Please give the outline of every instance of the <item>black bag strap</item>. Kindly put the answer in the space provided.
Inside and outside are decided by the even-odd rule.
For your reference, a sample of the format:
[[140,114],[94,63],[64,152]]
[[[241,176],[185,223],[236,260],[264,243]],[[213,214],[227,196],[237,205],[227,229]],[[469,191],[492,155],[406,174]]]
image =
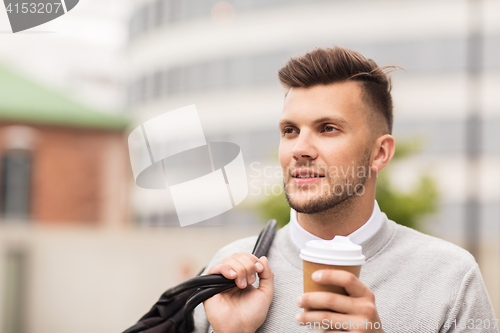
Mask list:
[[260,233],[252,252],[258,259],[262,256],[266,256],[271,246],[276,234],[277,228],[277,221],[273,219],[269,221],[264,229]]
[[[225,278],[222,274],[211,274],[195,277],[187,280],[165,291],[149,313],[144,316],[137,324],[122,333],[142,333],[148,331],[153,327],[141,322],[145,319],[160,316],[159,322],[164,323],[170,320],[176,328],[176,332],[181,333],[188,333],[194,330],[193,310],[204,301],[218,293],[222,292],[236,286],[235,280]],[[276,220],[270,220],[259,235],[252,252],[257,257],[266,256],[273,242],[277,229],[277,224]],[[167,314],[162,311],[166,306],[173,302],[185,302],[184,307],[179,303],[179,311],[172,315]],[[206,269],[204,268],[199,274],[200,274]]]

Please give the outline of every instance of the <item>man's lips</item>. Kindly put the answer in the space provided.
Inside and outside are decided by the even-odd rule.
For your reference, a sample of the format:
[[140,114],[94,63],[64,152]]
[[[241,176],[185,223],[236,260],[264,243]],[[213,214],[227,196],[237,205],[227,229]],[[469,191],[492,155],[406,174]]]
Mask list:
[[292,181],[294,185],[302,186],[304,185],[308,185],[321,182],[324,177],[313,177],[309,178],[293,178],[293,181]]
[[293,184],[298,185],[305,185],[312,184],[317,182],[321,182],[322,178],[326,177],[324,176],[322,172],[315,171],[311,169],[304,168],[302,169],[298,169],[292,172]]
[[299,178],[303,179],[308,178],[320,178],[324,177],[324,174],[321,172],[315,171],[311,169],[304,168],[302,169],[297,169],[293,171],[291,175],[292,175],[293,178]]

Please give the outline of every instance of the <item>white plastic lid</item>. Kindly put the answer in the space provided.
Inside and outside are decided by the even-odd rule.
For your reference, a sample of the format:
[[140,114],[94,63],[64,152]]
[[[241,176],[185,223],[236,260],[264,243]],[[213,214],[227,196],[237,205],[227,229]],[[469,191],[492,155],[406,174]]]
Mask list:
[[310,262],[328,265],[349,266],[357,266],[365,264],[365,257],[362,253],[362,247],[350,241],[349,237],[343,236],[336,236],[331,240],[312,240],[307,242],[305,248],[300,251],[300,259]]

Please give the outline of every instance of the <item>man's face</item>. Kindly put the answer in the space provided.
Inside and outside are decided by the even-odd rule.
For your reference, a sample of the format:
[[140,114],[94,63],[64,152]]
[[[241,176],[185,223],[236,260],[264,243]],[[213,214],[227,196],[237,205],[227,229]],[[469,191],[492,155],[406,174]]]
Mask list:
[[283,168],[285,192],[290,206],[300,213],[313,214],[327,210],[349,199],[364,193],[364,185],[370,170],[371,147],[372,141],[368,118],[371,111],[362,98],[362,89],[355,81],[315,86],[310,88],[292,88],[285,99],[284,108],[280,124],[281,138],[279,152],[280,163]]

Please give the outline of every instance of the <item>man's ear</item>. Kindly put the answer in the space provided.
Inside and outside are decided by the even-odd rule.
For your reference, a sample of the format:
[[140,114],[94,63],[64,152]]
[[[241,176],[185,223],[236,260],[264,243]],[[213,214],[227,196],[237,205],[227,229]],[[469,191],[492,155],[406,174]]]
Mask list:
[[377,139],[374,144],[373,157],[374,155],[371,165],[371,170],[376,173],[377,173],[381,170],[390,162],[394,155],[395,151],[395,141],[393,137],[389,134],[385,134]]

